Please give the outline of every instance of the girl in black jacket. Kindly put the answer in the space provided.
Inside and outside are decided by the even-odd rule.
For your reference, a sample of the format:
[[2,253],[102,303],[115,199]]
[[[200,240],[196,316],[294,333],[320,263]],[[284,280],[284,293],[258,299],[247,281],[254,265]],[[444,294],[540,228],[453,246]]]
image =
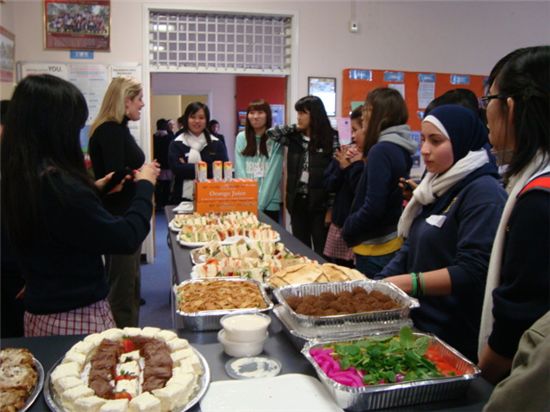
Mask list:
[[288,147],[287,162],[286,205],[291,217],[292,234],[309,247],[313,244],[313,248],[318,254],[322,255],[327,234],[328,224],[326,217],[330,205],[329,193],[325,190],[323,180],[324,173],[339,145],[337,133],[331,126],[321,99],[315,96],[306,96],[296,101],[295,108],[297,115],[297,125],[280,127],[276,127],[267,131],[269,137]]

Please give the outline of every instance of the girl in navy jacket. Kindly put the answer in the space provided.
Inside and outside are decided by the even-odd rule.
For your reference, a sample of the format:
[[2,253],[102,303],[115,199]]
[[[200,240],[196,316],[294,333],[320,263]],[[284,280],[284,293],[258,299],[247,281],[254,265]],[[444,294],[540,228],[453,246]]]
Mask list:
[[363,112],[363,126],[365,130],[364,155],[365,163],[352,205],[350,214],[345,221],[342,233],[344,240],[353,249],[357,269],[371,278],[384,267],[402,245],[402,241],[397,235],[397,223],[402,211],[402,192],[398,185],[400,178],[408,176],[412,163],[411,155],[415,152],[417,144],[410,136],[410,128],[405,124],[408,119],[408,112],[405,101],[398,91],[390,88],[378,88],[368,93]]
[[476,360],[480,316],[488,264],[494,237],[506,198],[506,194],[499,184],[496,164],[492,161],[485,146],[488,141],[486,128],[473,111],[457,105],[443,105],[433,110],[422,122],[422,144],[421,153],[426,164],[427,174],[415,191],[399,222],[398,233],[407,240],[398,253],[379,275],[420,300],[420,307],[412,312],[411,316],[417,328],[437,335],[472,360]]

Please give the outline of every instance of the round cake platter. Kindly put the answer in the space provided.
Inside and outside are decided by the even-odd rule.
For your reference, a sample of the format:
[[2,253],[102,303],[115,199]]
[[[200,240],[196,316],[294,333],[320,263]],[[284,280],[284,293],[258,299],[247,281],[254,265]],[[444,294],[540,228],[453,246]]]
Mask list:
[[[210,383],[211,375],[209,367],[207,362],[203,355],[196,349],[192,347],[195,354],[199,359],[203,372],[199,378],[199,382],[198,386],[195,390],[194,394],[192,394],[190,400],[180,409],[171,412],[186,412],[199,402],[205,394]],[[52,371],[62,362],[63,358],[61,358],[52,366],[44,380],[44,397],[47,404],[51,411],[56,412],[66,412],[54,391],[50,378]]]

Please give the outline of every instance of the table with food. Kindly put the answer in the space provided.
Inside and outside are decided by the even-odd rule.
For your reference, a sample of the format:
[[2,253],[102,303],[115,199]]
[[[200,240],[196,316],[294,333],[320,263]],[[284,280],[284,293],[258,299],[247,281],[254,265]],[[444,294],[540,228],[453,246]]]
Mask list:
[[[165,210],[169,223],[172,272],[170,288],[173,326],[169,331],[151,325],[141,328],[112,329],[91,335],[4,339],[0,356],[0,411],[94,411],[107,412],[130,411],[289,411],[362,411],[397,407],[401,410],[431,410],[480,411],[490,395],[493,387],[481,378],[477,366],[437,337],[414,329],[409,312],[418,306],[418,302],[390,283],[369,280],[358,271],[326,262],[267,216],[241,212],[209,214],[174,214],[171,206]],[[202,237],[188,238],[183,232],[208,234]]]

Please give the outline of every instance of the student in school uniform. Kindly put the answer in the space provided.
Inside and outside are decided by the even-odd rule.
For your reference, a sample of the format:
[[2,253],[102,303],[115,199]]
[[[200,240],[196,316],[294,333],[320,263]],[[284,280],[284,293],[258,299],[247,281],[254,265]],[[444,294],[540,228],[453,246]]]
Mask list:
[[422,122],[422,142],[421,151],[427,170],[427,174],[413,193],[413,197],[404,210],[398,225],[398,234],[407,239],[397,254],[376,277],[393,283],[406,292],[419,299],[420,307],[412,311],[411,316],[416,327],[423,331],[433,333],[458,350],[472,361],[477,361],[477,339],[488,264],[495,233],[506,199],[506,194],[500,185],[497,166],[487,149],[487,130],[475,112],[457,105],[444,105],[434,109]]

